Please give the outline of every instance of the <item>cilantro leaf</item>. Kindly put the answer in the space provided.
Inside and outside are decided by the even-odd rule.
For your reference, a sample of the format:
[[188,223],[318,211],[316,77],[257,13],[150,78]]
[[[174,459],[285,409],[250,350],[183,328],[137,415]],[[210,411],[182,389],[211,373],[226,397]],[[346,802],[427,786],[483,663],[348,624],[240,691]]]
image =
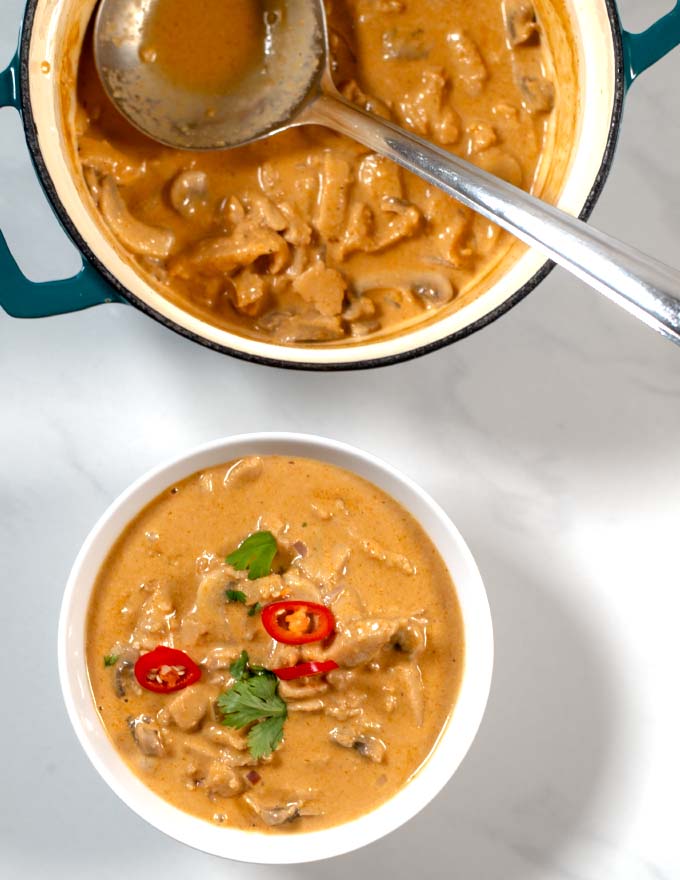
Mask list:
[[253,726],[248,734],[247,739],[249,750],[253,758],[258,760],[271,754],[283,740],[284,717],[271,717]]
[[249,605],[247,615],[249,617],[253,617],[261,611],[263,606],[258,600],[250,606]]
[[282,742],[284,725],[287,715],[287,707],[285,701],[278,695],[278,679],[272,672],[261,667],[249,667],[247,651],[243,651],[238,659],[230,666],[230,672],[237,680],[229,690],[218,697],[217,704],[222,716],[222,723],[227,726],[241,728],[252,725],[248,733],[248,744],[251,755],[258,760],[269,755]]
[[228,602],[233,603],[239,603],[246,604],[247,600],[247,596],[243,591],[232,589],[226,589],[225,592],[225,596]]
[[249,658],[247,651],[243,650],[238,659],[231,664],[229,668],[230,674],[235,680],[240,681],[246,676]]
[[116,663],[118,659],[118,655],[109,654],[111,655],[105,655],[103,659],[104,665],[106,667],[112,666]]
[[236,550],[226,557],[226,561],[239,571],[248,570],[248,579],[253,580],[270,575],[271,567],[278,548],[275,537],[268,531],[260,531],[252,534],[242,542]]
[[273,674],[259,674],[237,682],[225,693],[218,698],[218,704],[223,716],[223,723],[227,726],[240,728],[267,717],[276,716],[285,717],[287,712],[285,703],[277,694],[278,681]]

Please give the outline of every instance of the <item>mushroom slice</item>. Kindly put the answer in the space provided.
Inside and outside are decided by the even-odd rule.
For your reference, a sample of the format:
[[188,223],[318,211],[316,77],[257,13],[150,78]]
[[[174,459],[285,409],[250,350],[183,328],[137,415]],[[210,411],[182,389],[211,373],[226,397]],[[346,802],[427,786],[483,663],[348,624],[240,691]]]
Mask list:
[[152,719],[148,716],[144,715],[140,715],[136,717],[130,716],[127,720],[128,726],[135,742],[142,754],[146,756],[159,757],[164,754],[164,748],[159,730],[152,726]]
[[329,733],[330,739],[341,747],[354,749],[363,756],[376,763],[383,763],[386,754],[387,746],[381,739],[358,728],[353,725],[344,725],[333,728]]
[[250,795],[246,794],[243,798],[260,819],[267,825],[271,827],[282,825],[293,821],[303,815],[301,812],[303,805],[303,801],[298,799],[279,804],[269,807],[263,805]]
[[539,27],[534,6],[530,0],[503,0],[502,11],[506,32],[506,41],[511,49],[525,44],[537,42],[539,38]]
[[427,642],[426,620],[417,618],[408,618],[397,630],[392,640],[392,645],[396,650],[401,651],[413,657],[419,656],[425,649]]
[[130,212],[121,196],[115,181],[110,175],[102,180],[99,206],[104,219],[121,244],[135,254],[151,257],[168,257],[175,244],[175,236],[172,231],[151,226],[135,218]]
[[190,218],[207,205],[208,189],[208,178],[205,172],[192,169],[181,171],[174,179],[170,187],[170,201],[174,209],[183,217]]
[[555,105],[555,88],[552,82],[540,74],[527,74],[519,76],[518,84],[523,100],[523,104],[529,113],[550,113]]
[[118,658],[114,667],[114,690],[117,697],[122,698],[126,697],[127,693],[128,684],[132,684],[136,692],[141,690],[137,684],[133,674],[134,666],[139,656],[139,651],[132,648],[126,648],[122,650],[114,653]]
[[358,295],[371,290],[398,290],[417,295],[427,305],[442,305],[451,301],[454,297],[454,291],[452,283],[446,276],[439,272],[425,272],[414,269],[413,273],[388,271],[374,275],[367,275],[355,282],[355,290]]

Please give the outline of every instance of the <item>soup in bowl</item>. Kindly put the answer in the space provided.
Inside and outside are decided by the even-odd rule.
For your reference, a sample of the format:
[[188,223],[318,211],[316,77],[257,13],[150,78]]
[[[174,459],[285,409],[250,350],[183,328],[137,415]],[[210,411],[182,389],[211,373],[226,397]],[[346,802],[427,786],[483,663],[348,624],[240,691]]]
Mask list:
[[74,566],[63,603],[59,640],[60,672],[67,708],[81,743],[104,779],[137,813],[173,837],[214,854],[245,861],[279,863],[310,861],[352,850],[393,830],[425,806],[453,774],[475,736],[488,695],[492,658],[491,623],[483,585],[468,549],[442,510],[413,483],[370,455],[334,442],[300,435],[252,435],[211,443],[144,477],[115,502],[89,536]]

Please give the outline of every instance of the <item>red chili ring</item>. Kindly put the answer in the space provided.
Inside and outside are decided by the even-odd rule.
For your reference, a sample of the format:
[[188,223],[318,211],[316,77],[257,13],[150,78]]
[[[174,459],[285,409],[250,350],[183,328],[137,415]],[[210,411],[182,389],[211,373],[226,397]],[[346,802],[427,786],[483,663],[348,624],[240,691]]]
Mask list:
[[[187,654],[180,650],[160,645],[151,651],[140,656],[135,664],[134,673],[137,681],[144,688],[155,693],[173,693],[197,682],[201,676],[201,669]],[[165,666],[169,671],[162,671]]]
[[[299,600],[285,600],[269,604],[262,610],[261,618],[264,628],[271,637],[282,643],[292,645],[297,645],[326,640],[335,630],[335,619],[331,611],[325,605]],[[287,623],[287,618],[299,611],[307,612],[308,624],[305,630],[290,629]]]
[[273,671],[278,678],[284,681],[288,681],[303,677],[324,674],[339,668],[337,663],[333,660],[325,661],[314,661],[298,664],[294,666],[275,669]]

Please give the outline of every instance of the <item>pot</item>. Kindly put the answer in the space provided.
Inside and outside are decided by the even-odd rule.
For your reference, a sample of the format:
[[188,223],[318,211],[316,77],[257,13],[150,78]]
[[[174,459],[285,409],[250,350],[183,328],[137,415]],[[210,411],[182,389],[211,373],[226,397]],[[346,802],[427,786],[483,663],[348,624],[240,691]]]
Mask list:
[[[472,743],[482,720],[490,688],[493,660],[493,635],[489,606],[480,573],[461,535],[438,504],[407,477],[370,454],[339,442],[311,435],[262,433],[228,437],[192,450],[140,478],[110,506],[88,536],[72,568],[61,607],[58,644],[60,681],[68,713],[81,745],[101,777],[128,806],[149,823],[179,841],[212,854],[239,861],[272,864],[289,864],[328,858],[357,849],[397,829],[427,805],[452,777]],[[85,644],[87,610],[97,573],[126,525],[165,488],[200,470],[251,454],[309,457],[352,471],[388,493],[414,515],[429,535],[454,578],[465,631],[465,662],[460,691],[452,712],[426,762],[396,795],[369,813],[344,824],[315,832],[273,835],[215,825],[180,810],[154,793],[133,773],[110,740],[97,713],[88,678]]]
[[[96,0],[28,0],[18,50],[10,65],[0,75],[0,106],[13,106],[21,113],[28,149],[45,192],[63,226],[82,254],[83,268],[75,277],[57,282],[34,283],[25,278],[17,266],[0,231],[0,305],[14,317],[40,317],[74,311],[104,303],[129,303],[176,332],[212,349],[250,361],[300,369],[331,370],[381,366],[410,359],[462,339],[501,316],[537,286],[554,266],[536,251],[515,247],[513,258],[489,279],[486,289],[472,303],[400,334],[360,345],[291,347],[250,339],[213,326],[182,309],[158,293],[125,261],[93,217],[82,185],[76,180],[65,134],[59,92],[65,71],[73,70],[79,44],[74,34],[82,35]],[[600,195],[612,163],[620,127],[625,93],[636,77],[680,43],[680,0],[673,10],[640,35],[624,31],[614,0],[568,0],[572,28],[577,41],[579,84],[570,108],[575,120],[566,139],[574,144],[554,198],[559,207],[586,220]]]

